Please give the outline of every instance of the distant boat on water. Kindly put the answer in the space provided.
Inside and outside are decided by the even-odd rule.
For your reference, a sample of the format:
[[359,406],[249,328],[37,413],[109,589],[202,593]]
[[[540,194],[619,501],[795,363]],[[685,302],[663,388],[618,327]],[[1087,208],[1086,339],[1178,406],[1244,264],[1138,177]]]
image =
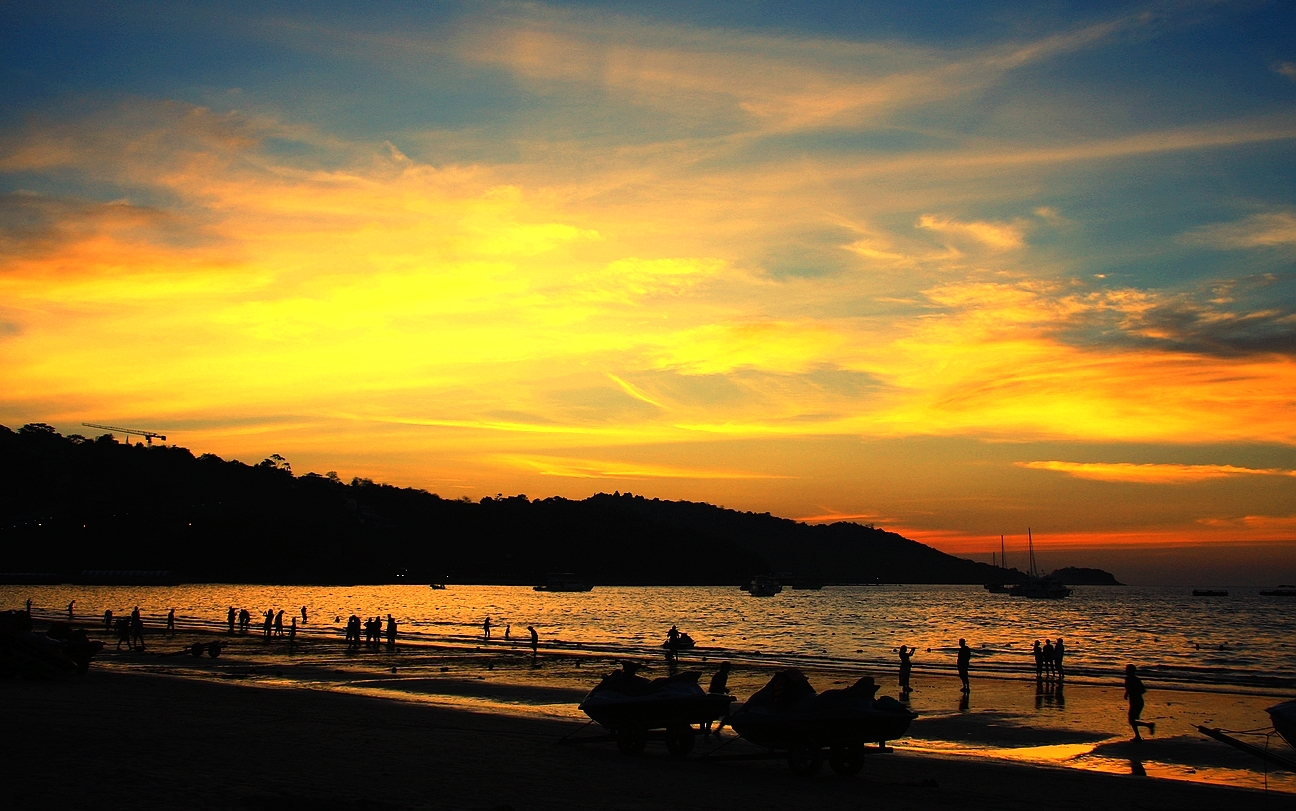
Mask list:
[[778,579],[770,576],[756,576],[749,583],[742,586],[742,590],[747,591],[754,597],[769,597],[781,593],[782,586]]
[[446,590],[446,585],[442,583],[432,583],[429,587],[434,590]]
[[1199,589],[1194,589],[1191,595],[1198,597],[1225,597],[1229,596],[1229,592],[1225,590]]
[[1033,548],[1033,538],[1028,527],[1029,571],[1029,577],[1025,582],[1009,587],[1008,592],[1009,596],[1016,596],[1040,599],[1059,599],[1069,597],[1073,590],[1056,578],[1042,576],[1038,569]]
[[[1008,593],[1009,589],[1008,585],[1001,582],[999,583],[991,583],[983,585],[986,591],[995,594],[999,594]],[[1002,569],[1006,569],[1006,559],[1003,535],[1001,535],[1001,547],[997,566]],[[994,564],[992,559],[992,566]]]
[[543,592],[587,592],[592,591],[593,585],[572,573],[550,574],[545,585],[536,585],[533,590]]
[[1261,596],[1286,597],[1296,597],[1296,586],[1284,584],[1275,589],[1269,590],[1262,590],[1259,592]]

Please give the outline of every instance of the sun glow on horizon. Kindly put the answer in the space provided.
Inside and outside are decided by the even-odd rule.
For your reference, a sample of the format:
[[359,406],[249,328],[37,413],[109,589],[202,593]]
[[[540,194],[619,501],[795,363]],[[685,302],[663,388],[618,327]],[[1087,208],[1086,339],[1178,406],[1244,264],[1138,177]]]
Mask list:
[[[0,422],[143,424],[223,456],[289,455],[298,471],[318,468],[470,496],[506,491],[581,497],[606,485],[809,519],[871,521],[953,549],[1045,512],[1058,523],[1053,538],[1244,540],[1296,537],[1296,213],[1286,166],[1296,139],[1291,83],[1236,47],[1236,75],[1271,83],[1247,105],[1222,99],[1139,119],[1163,77],[1111,73],[1103,52],[1142,58],[1138,37],[1178,37],[1131,15],[1059,17],[1031,36],[787,31],[531,5],[462,8],[452,26],[431,18],[341,27],[325,17],[231,22],[231,38],[294,67],[262,76],[222,62],[164,92],[146,81],[128,95],[90,84],[79,102],[33,99],[0,127]],[[1103,104],[1079,98],[1052,70],[1107,90]],[[1245,201],[1220,196],[1212,172],[1252,191]],[[1182,65],[1183,84],[1205,94],[1215,80]],[[329,77],[363,77],[364,95]]]

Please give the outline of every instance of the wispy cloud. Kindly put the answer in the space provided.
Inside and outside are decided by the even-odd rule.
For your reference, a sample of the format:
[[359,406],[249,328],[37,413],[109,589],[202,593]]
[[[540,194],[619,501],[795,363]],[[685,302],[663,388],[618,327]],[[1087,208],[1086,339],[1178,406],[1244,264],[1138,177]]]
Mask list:
[[1192,243],[1218,249],[1242,249],[1262,247],[1296,246],[1296,214],[1288,210],[1255,214],[1241,221],[1203,226],[1186,233],[1185,238]]
[[545,476],[591,479],[688,479],[711,480],[773,480],[794,478],[784,475],[732,470],[688,468],[670,465],[637,463],[631,462],[532,456],[501,457],[502,461],[532,469]]
[[1080,463],[1060,461],[1017,462],[1020,467],[1064,473],[1079,478],[1102,481],[1156,484],[1181,484],[1241,476],[1281,476],[1296,477],[1296,471],[1281,469],[1257,469],[1227,465],[1148,464],[1124,463]]

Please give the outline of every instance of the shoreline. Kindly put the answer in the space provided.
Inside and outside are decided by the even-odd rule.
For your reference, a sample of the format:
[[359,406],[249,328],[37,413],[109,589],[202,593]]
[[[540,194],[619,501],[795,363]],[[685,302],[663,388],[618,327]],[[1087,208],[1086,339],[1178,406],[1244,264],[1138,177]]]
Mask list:
[[558,746],[558,740],[579,726],[570,720],[505,715],[335,692],[94,668],[79,682],[0,682],[0,704],[10,726],[0,746],[4,762],[17,765],[21,779],[13,782],[14,807],[166,808],[333,809],[445,808],[466,809],[675,808],[723,811],[770,805],[855,810],[864,802],[901,810],[937,807],[1036,809],[1045,797],[1050,808],[1155,807],[1202,810],[1288,803],[1290,795],[1267,796],[1255,790],[897,748],[894,754],[869,756],[861,776],[843,779],[826,771],[810,779],[794,776],[780,760],[726,763],[705,760],[709,737],[689,759],[672,758],[657,744],[638,757],[624,758],[611,746]]
[[[1069,772],[1142,774],[1184,782],[1296,792],[1296,779],[1284,773],[1266,774],[1262,763],[1196,732],[1195,722],[1235,729],[1253,729],[1275,697],[1262,691],[1189,689],[1148,680],[1152,691],[1144,718],[1158,722],[1160,735],[1132,749],[1119,682],[1069,679],[1061,686],[973,670],[973,690],[966,705],[961,703],[954,674],[914,668],[910,706],[921,715],[895,749],[914,755],[953,756],[971,760],[1064,769]],[[281,639],[264,640],[260,634],[236,635],[181,623],[174,638],[151,633],[146,652],[114,651],[109,644],[91,668],[114,676],[145,675],[195,682],[220,683],[382,700],[402,706],[422,706],[508,718],[585,723],[576,705],[602,675],[626,660],[649,661],[649,676],[665,673],[663,658],[646,658],[644,649],[599,650],[542,644],[533,667],[529,645],[517,642],[490,644],[478,640],[402,643],[393,651],[384,648],[349,650],[330,630],[301,635],[294,651]],[[822,666],[797,661],[818,690],[844,686],[864,674],[874,675],[885,694],[896,695],[894,668]],[[772,656],[735,661],[729,684],[741,702],[787,664]],[[705,678],[721,659],[704,650],[683,654],[680,669],[701,669]],[[191,643],[218,640],[228,645],[219,659],[194,658],[185,651]]]

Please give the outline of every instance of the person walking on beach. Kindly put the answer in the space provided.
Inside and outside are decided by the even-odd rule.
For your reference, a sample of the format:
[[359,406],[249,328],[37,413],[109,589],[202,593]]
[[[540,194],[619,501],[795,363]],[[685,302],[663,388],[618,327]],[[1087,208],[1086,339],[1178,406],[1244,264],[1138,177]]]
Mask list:
[[168,636],[174,636],[175,630],[175,608],[170,608],[168,614],[165,629]]
[[511,639],[511,623],[506,624],[506,629],[504,634],[504,638],[506,641]]
[[1054,668],[1055,658],[1053,645],[1050,640],[1045,640],[1041,653],[1041,657],[1043,665],[1045,680],[1052,681],[1054,677]]
[[533,653],[533,664],[536,660],[538,655],[538,634],[534,626],[528,625],[528,630],[530,634],[531,646]]
[[1064,677],[1063,664],[1065,650],[1064,649],[1064,643],[1062,638],[1058,638],[1054,647],[1054,666],[1057,682],[1061,683]]
[[289,645],[292,652],[295,646],[295,639],[297,632],[297,622],[296,617],[292,617],[291,624],[288,634]]
[[386,635],[387,646],[389,650],[395,648],[397,635],[397,624],[390,612],[387,616]]
[[484,640],[489,640],[491,635],[491,621],[489,615],[485,617],[483,624],[483,634]]
[[910,677],[912,665],[912,656],[916,652],[916,648],[907,648],[903,643],[899,649],[898,653],[900,661],[899,678],[899,685],[903,694],[907,694],[911,692],[910,681]]
[[1125,692],[1124,697],[1129,701],[1128,720],[1134,734],[1133,740],[1138,741],[1142,740],[1138,727],[1146,727],[1150,734],[1155,734],[1155,722],[1143,722],[1140,717],[1145,705],[1144,696],[1146,688],[1137,674],[1136,665],[1128,664],[1125,671]]
[[272,633],[274,613],[273,609],[269,609],[264,613],[263,632],[264,639],[269,639]]
[[71,600],[68,604],[67,608],[68,620],[71,621],[74,619],[74,610],[75,600]]
[[113,613],[111,609],[107,609],[104,613],[104,627],[106,632],[112,630],[113,620]]
[[283,619],[284,611],[280,610],[275,614],[273,626],[275,636],[280,637],[284,637],[284,630]]
[[235,624],[237,616],[237,612],[233,606],[230,606],[227,615],[228,634],[233,635],[235,631]]
[[961,692],[970,694],[969,671],[970,661],[972,652],[965,639],[959,638],[959,648],[957,654],[957,671],[962,684]]

